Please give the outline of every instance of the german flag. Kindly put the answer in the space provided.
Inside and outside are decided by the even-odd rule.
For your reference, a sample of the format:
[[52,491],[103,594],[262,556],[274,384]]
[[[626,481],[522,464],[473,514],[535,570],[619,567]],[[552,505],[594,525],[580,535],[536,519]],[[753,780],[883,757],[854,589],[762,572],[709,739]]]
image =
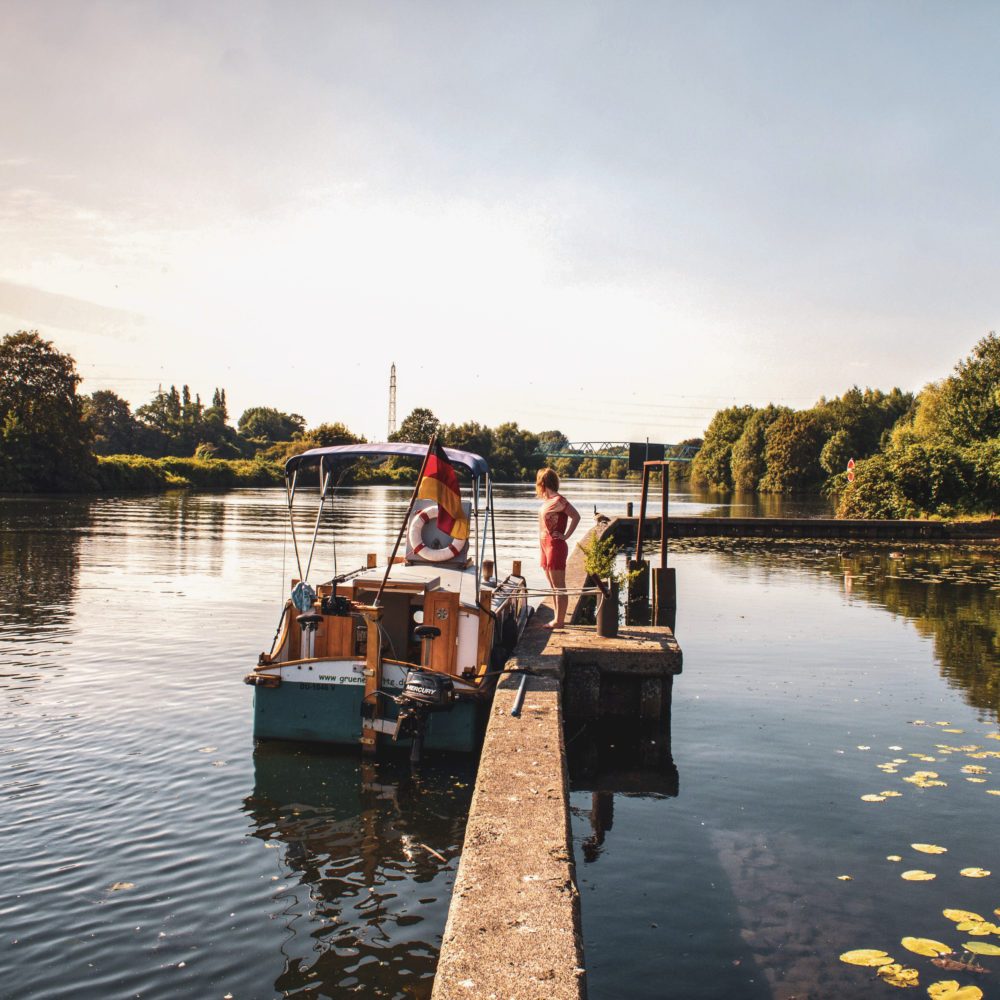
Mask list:
[[455,539],[467,539],[469,535],[469,524],[462,507],[460,488],[457,475],[447,458],[443,447],[435,441],[429,450],[424,473],[418,488],[417,497],[434,501],[438,505],[437,528]]

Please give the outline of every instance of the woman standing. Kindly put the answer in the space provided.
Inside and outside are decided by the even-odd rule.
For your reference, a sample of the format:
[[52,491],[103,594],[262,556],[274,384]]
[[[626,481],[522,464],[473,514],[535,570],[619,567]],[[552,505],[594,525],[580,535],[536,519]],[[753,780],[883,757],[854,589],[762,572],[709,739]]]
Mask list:
[[539,470],[536,479],[536,495],[543,500],[539,515],[539,532],[541,555],[541,565],[554,592],[553,599],[556,619],[546,628],[559,629],[564,627],[568,601],[565,591],[568,539],[573,533],[580,521],[580,514],[559,492],[559,477],[553,469],[547,467]]

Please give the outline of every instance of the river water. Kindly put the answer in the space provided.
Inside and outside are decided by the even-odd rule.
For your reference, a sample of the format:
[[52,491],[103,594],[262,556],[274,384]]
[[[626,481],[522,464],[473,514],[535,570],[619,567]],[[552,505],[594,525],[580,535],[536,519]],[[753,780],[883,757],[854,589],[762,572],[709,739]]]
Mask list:
[[[476,762],[430,760],[415,777],[404,760],[362,763],[358,755],[252,744],[250,690],[240,679],[270,642],[293,565],[280,490],[126,498],[0,498],[0,998],[428,996],[460,850]],[[958,906],[988,915],[1000,902],[996,879],[958,876],[964,866],[1000,869],[995,833],[1000,812],[1000,760],[936,749],[939,744],[997,749],[999,576],[992,552],[898,551],[697,543],[671,550],[678,577],[678,630],[686,665],[674,688],[672,751],[678,774],[677,795],[573,792],[574,826],[592,997],[864,996],[868,972],[836,961],[847,948],[880,947],[896,955],[902,933],[957,940],[940,909]],[[406,490],[378,487],[350,491],[326,522],[337,531],[339,571],[358,565],[369,550],[384,558],[409,495]],[[529,487],[498,487],[500,568],[521,557],[535,578],[535,502]],[[619,514],[636,490],[616,483],[566,483],[587,524],[593,508]],[[675,513],[757,514],[751,505],[677,494],[670,498]],[[921,789],[901,781],[917,767],[937,770],[948,784]],[[325,530],[318,551],[319,578],[332,573],[335,551]],[[946,855],[914,854],[912,841],[945,845]],[[901,881],[910,867],[933,871],[935,881]],[[896,788],[903,794],[870,804],[859,796]],[[891,775],[876,768],[894,758],[908,760]],[[808,503],[785,514],[824,513]]]

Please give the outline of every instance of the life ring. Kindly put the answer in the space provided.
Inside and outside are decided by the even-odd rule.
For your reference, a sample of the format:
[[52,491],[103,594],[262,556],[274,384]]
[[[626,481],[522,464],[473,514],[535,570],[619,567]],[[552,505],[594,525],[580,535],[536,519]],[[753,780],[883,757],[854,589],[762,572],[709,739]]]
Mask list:
[[437,549],[429,547],[423,542],[423,532],[426,525],[432,521],[436,521],[438,514],[438,505],[433,504],[420,510],[411,520],[408,532],[408,539],[413,555],[418,555],[423,559],[433,562],[438,562],[459,557],[462,551],[463,545],[454,539],[447,546]]

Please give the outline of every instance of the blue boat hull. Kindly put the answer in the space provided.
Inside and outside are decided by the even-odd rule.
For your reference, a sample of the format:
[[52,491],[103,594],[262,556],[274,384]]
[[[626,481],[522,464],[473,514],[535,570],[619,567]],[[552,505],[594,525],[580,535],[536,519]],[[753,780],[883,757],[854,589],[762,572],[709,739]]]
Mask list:
[[[363,690],[360,686],[305,683],[284,680],[277,688],[255,687],[254,692],[254,737],[258,740],[285,740],[342,745],[360,746],[362,722],[361,709]],[[463,752],[476,751],[481,743],[485,702],[460,700],[447,712],[436,713],[429,715],[424,745],[426,749]],[[382,701],[384,718],[395,719],[395,705],[385,697]],[[379,733],[379,745],[393,746],[391,736]],[[408,739],[400,745],[410,745]]]

